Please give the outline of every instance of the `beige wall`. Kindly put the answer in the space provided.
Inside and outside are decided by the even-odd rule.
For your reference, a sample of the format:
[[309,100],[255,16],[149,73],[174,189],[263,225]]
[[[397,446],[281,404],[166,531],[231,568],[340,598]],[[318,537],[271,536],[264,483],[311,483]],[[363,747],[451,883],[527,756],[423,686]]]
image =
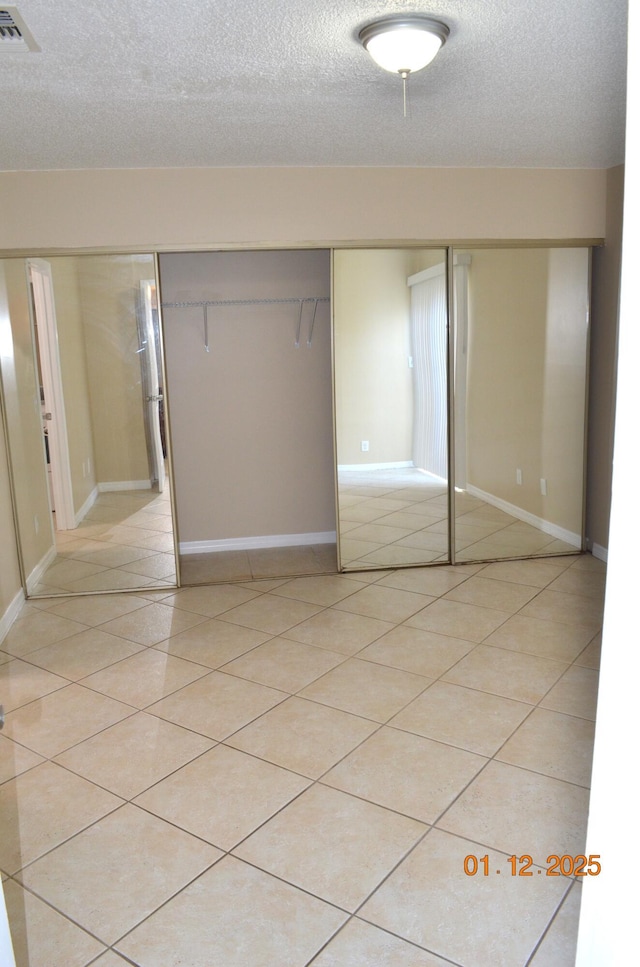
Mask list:
[[[506,249],[473,251],[469,275],[469,339],[467,417],[467,463],[469,484],[525,511],[578,535],[582,532],[587,297],[588,293],[588,249]],[[541,495],[540,478],[546,478],[548,495]],[[516,484],[516,469],[522,470],[522,485]]]
[[587,517],[586,530],[589,546],[595,546],[596,550],[608,547],[609,515],[611,500],[611,486],[617,357],[617,344],[624,178],[624,167],[620,166],[607,171],[607,212],[606,241],[604,247],[594,250],[593,262],[588,425]]
[[268,243],[300,245],[353,240],[542,239],[603,238],[605,230],[606,176],[605,170],[442,168],[305,168],[155,169],[0,173],[3,208],[0,230],[0,249],[46,250],[90,247],[149,250]]
[[[335,531],[334,482],[331,407],[330,328],[329,302],[318,304],[311,348],[306,345],[312,306],[305,307],[299,349],[294,346],[300,310],[296,304],[213,308],[209,310],[210,353],[205,351],[202,309],[163,309],[179,538],[181,544],[278,535],[322,533]],[[259,252],[161,255],[160,263],[162,303],[183,301],[328,297],[330,293],[330,264],[328,251]]]
[[[411,371],[408,365],[410,351],[410,291],[406,281],[412,270],[413,254],[404,249],[335,251],[333,274],[333,306],[335,341],[335,386],[337,461],[339,466],[411,462],[413,413]],[[369,452],[361,452],[362,440],[369,441]]]

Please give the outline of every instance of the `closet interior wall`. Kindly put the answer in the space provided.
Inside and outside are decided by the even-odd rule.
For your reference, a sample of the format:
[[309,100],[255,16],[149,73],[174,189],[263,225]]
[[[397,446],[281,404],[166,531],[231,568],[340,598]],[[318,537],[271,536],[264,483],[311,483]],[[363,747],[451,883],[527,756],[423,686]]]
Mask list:
[[[330,254],[327,250],[164,253],[159,259],[167,374],[175,473],[175,495],[181,555],[243,547],[314,543],[336,540],[331,387]],[[189,303],[244,301],[245,305],[213,305],[207,309],[208,337],[205,341],[203,306],[184,306]],[[304,303],[301,321],[299,303],[277,300],[323,299]]]

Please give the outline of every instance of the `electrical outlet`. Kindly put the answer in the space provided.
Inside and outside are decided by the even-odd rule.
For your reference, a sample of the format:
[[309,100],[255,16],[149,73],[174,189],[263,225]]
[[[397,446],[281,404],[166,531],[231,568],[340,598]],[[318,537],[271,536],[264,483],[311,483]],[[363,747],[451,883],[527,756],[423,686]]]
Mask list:
[[523,481],[522,476],[522,471],[520,468],[516,469],[516,484],[521,486]]
[[541,478],[540,481],[540,491],[541,495],[546,496],[547,494],[547,482],[545,478]]
[[361,452],[368,452],[369,450],[369,441],[367,440],[362,440],[361,443]]
[[38,534],[39,532],[39,520],[38,515],[34,515],[34,525],[35,533]]

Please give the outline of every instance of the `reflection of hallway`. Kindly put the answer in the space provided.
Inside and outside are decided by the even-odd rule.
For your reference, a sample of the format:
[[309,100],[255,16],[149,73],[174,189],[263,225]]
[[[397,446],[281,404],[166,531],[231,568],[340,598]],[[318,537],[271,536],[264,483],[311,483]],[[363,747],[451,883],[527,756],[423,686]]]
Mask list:
[[173,586],[176,579],[170,494],[168,482],[162,494],[149,490],[117,491],[101,493],[77,529],[56,532],[57,555],[32,593],[44,595]]
[[[413,468],[370,471],[339,471],[341,553],[342,563],[352,569],[446,561],[448,541],[448,496],[445,482]],[[458,562],[557,553],[575,553],[577,549],[467,493],[455,493],[456,521],[456,558]]]

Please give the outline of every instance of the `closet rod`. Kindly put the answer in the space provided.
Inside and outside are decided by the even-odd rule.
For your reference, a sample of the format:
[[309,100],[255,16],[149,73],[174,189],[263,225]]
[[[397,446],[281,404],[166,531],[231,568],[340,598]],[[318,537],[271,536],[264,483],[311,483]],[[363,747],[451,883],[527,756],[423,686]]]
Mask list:
[[289,298],[238,299],[230,300],[211,300],[176,302],[161,302],[162,309],[200,308],[203,310],[203,322],[205,351],[209,352],[208,315],[207,311],[209,307],[250,306],[255,305],[299,304],[300,310],[294,347],[299,348],[304,303],[314,303],[313,316],[310,323],[307,347],[311,346],[312,337],[318,303],[330,301],[329,297],[294,297]]

